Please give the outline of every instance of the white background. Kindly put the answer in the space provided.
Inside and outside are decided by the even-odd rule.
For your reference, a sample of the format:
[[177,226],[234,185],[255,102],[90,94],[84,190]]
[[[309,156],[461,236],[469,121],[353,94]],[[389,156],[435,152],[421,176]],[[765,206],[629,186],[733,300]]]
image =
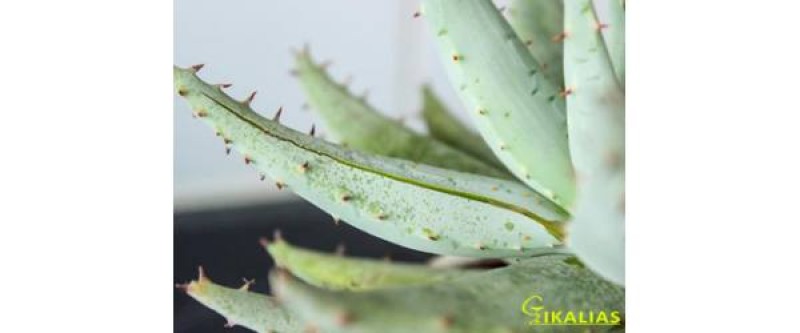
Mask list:
[[[172,269],[171,258],[173,101],[170,70],[173,61],[172,18],[169,1],[77,1],[9,1],[0,4],[2,121],[3,161],[0,165],[0,241],[1,331],[164,332],[171,330]],[[799,230],[796,197],[799,184],[797,85],[799,53],[795,45],[797,4],[786,1],[680,1],[658,2],[633,1],[628,4],[627,107],[628,310],[626,320],[628,332],[749,332],[792,331],[799,298],[797,260]],[[208,75],[233,75],[223,64]],[[326,56],[336,56],[336,47],[322,47]],[[266,79],[243,84],[269,84]],[[264,108],[278,102],[265,100]],[[337,0],[341,7],[352,2]]]

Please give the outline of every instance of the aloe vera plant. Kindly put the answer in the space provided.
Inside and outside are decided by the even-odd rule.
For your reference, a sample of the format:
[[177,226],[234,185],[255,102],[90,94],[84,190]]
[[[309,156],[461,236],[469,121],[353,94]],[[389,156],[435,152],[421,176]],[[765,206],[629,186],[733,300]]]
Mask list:
[[[423,90],[423,115],[430,131],[424,135],[388,118],[334,80],[306,49],[296,54],[296,67],[292,70],[335,143],[281,125],[282,108],[268,118],[249,107],[254,95],[239,101],[224,93],[224,85],[208,84],[197,75],[202,66],[174,67],[175,91],[191,105],[195,117],[208,124],[229,149],[235,149],[262,175],[330,213],[333,217],[377,237],[419,251],[458,258],[503,259],[504,268],[482,269],[453,265],[445,267],[350,258],[295,247],[279,237],[262,243],[279,268],[271,277],[274,296],[216,285],[201,271],[199,279],[181,286],[189,295],[226,317],[230,324],[238,324],[259,332],[508,332],[522,332],[538,324],[537,331],[606,331],[624,328],[624,0],[611,0],[611,21],[600,22],[591,0],[515,0],[509,11],[510,20],[489,0],[422,0],[420,10],[412,16],[428,19],[453,85],[478,130],[477,134],[456,119],[426,86]],[[555,318],[555,312],[574,316]]]

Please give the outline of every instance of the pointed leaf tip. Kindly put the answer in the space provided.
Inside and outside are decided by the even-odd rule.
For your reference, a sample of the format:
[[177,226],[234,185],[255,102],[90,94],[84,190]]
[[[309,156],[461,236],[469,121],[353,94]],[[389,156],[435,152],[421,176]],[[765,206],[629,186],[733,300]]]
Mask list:
[[255,281],[244,279],[244,285],[238,288],[230,288],[215,284],[209,280],[199,282],[193,281],[189,287],[189,296],[223,316],[228,326],[242,326],[257,332],[302,332],[301,322],[296,319],[294,314],[290,313],[280,305],[277,299],[263,294],[251,292],[247,290]]

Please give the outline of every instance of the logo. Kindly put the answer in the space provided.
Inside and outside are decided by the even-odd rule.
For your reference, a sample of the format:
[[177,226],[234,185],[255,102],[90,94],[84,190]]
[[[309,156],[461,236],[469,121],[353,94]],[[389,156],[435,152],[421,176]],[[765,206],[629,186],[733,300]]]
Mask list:
[[549,309],[545,307],[544,297],[534,294],[524,300],[521,306],[522,313],[531,318],[528,323],[529,326],[615,326],[621,324],[621,316],[620,311],[616,310],[600,309]]

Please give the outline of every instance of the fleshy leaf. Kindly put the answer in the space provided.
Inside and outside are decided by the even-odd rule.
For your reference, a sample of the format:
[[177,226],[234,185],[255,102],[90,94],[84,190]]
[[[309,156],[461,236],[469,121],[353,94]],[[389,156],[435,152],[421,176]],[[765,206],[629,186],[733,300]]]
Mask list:
[[621,285],[625,285],[625,212],[624,169],[588,179],[579,193],[579,203],[575,210],[573,219],[569,226],[568,246],[576,253],[587,266],[606,278]]
[[522,41],[526,44],[533,55],[540,63],[545,74],[557,87],[562,87],[564,82],[563,75],[563,45],[558,39],[563,30],[563,0],[514,0],[509,9],[509,20],[512,27]]
[[[295,280],[285,273],[273,275],[271,282],[273,292],[283,300],[286,307],[309,324],[325,332],[471,332],[540,332],[607,331],[620,325],[624,318],[624,289],[604,280],[579,264],[572,256],[553,255],[530,259],[518,264],[492,270],[450,281],[418,286],[352,293],[319,289]],[[568,318],[567,312],[573,312],[572,323],[577,323],[578,313],[583,312],[582,321],[588,320],[590,310],[596,323],[603,323],[607,325],[555,326],[530,326],[529,323],[536,320],[545,321],[543,312],[560,312],[560,319]],[[602,310],[604,321],[598,315]]]
[[608,52],[617,78],[624,90],[625,82],[625,0],[609,0],[609,11],[610,17],[607,29]]
[[293,130],[261,116],[251,109],[247,100],[240,102],[233,100],[218,88],[207,84],[197,77],[193,68],[183,69],[175,67],[174,71],[176,92],[186,98],[199,118],[209,125],[229,144],[245,156],[245,161],[317,206],[359,229],[396,244],[431,253],[484,257],[503,257],[523,255],[538,248],[558,245],[562,236],[562,222],[568,218],[567,213],[537,193],[516,182],[454,171],[351,150]]
[[570,147],[578,181],[578,198],[570,228],[568,244],[586,265],[605,277],[617,283],[624,284],[624,209],[625,137],[624,123],[625,111],[624,92],[616,78],[601,33],[604,26],[598,21],[591,0],[565,0],[565,30],[568,34],[565,40],[565,79],[570,92],[567,98],[570,136]]
[[225,326],[240,325],[260,333],[286,332],[290,333],[295,332],[299,333],[303,332],[303,327],[291,314],[281,307],[274,298],[261,294],[247,291],[248,282],[241,288],[235,289],[217,285],[204,275],[201,267],[199,278],[185,285],[180,285],[192,298],[226,318],[228,322]]
[[424,86],[422,90],[423,98],[423,110],[422,114],[428,128],[431,136],[444,142],[496,167],[505,170],[504,165],[500,162],[486,143],[483,138],[472,131],[448,111],[442,102],[437,97],[429,86]]
[[459,93],[478,129],[496,155],[514,175],[540,193],[565,207],[570,207],[574,194],[574,181],[568,146],[566,117],[564,109],[564,101],[558,90],[542,72],[541,67],[490,0],[423,0],[421,14],[427,17],[446,63],[451,81]]
[[365,100],[351,95],[347,88],[331,79],[324,67],[314,63],[307,49],[297,53],[295,71],[314,111],[322,118],[329,133],[341,143],[358,150],[376,154],[399,158],[439,167],[497,177],[511,177],[508,174],[484,162],[433,138],[416,133],[399,122],[388,118],[368,105]]
[[446,269],[438,269],[416,264],[393,263],[386,260],[363,259],[349,258],[338,255],[326,254],[293,246],[279,238],[273,241],[264,244],[278,267],[284,268],[307,283],[319,287],[335,290],[366,290],[423,284],[452,279],[456,277],[474,273],[466,270]]

